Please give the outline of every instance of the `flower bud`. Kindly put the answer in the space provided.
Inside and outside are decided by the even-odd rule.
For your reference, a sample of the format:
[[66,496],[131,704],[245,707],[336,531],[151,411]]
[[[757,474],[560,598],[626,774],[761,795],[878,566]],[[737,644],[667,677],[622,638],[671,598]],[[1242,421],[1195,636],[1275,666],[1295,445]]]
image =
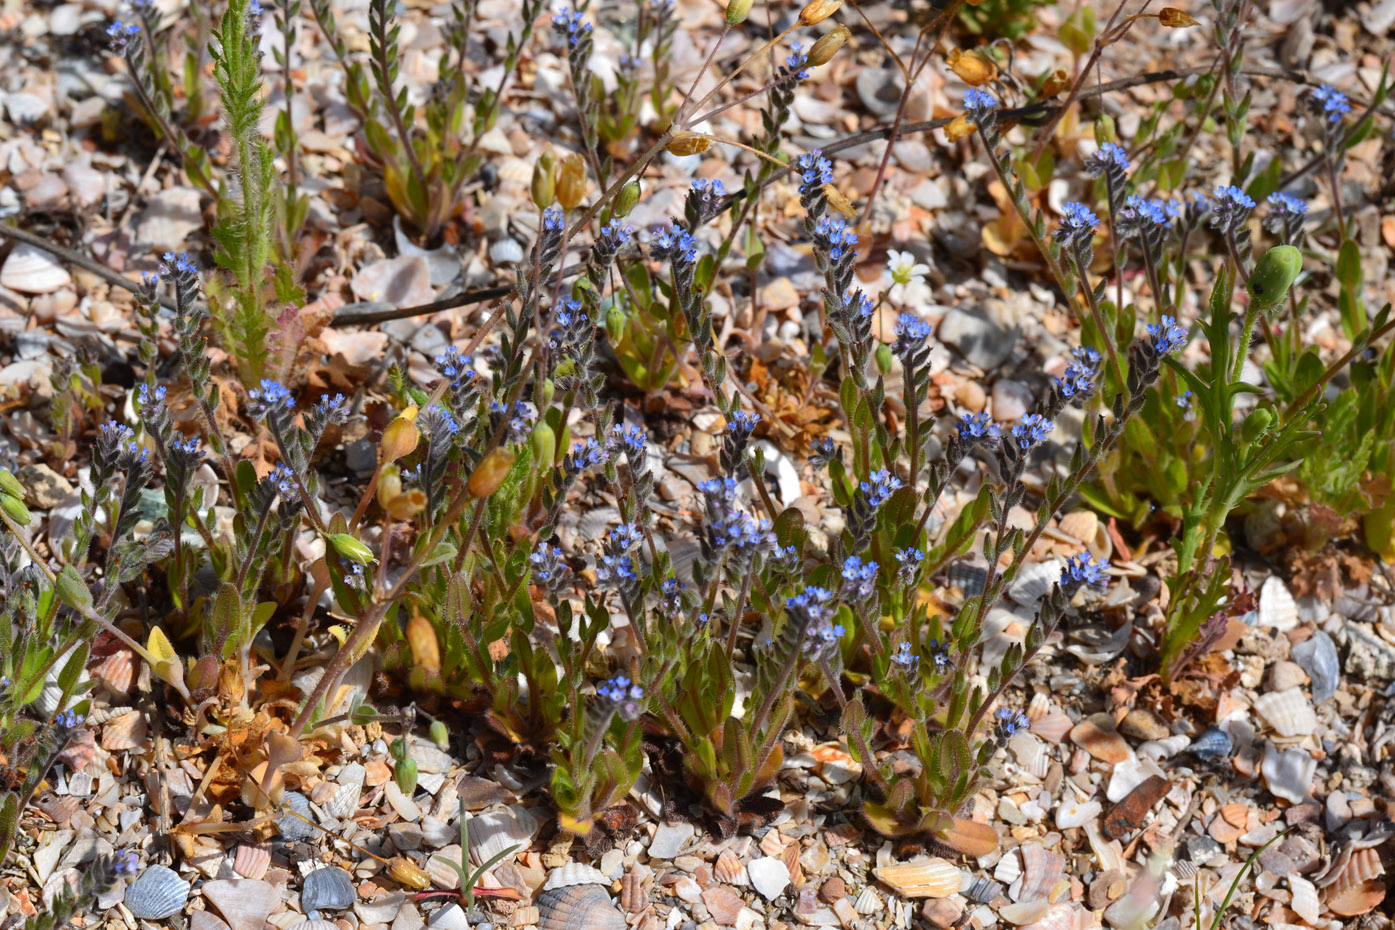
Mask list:
[[1291,245],[1279,245],[1268,250],[1257,262],[1247,284],[1247,290],[1254,305],[1263,310],[1270,310],[1283,302],[1302,269],[1302,253]]
[[1198,25],[1198,21],[1179,9],[1170,7],[1166,7],[1159,12],[1158,18],[1161,25],[1171,28],[1183,28]]
[[843,0],[812,0],[802,10],[799,17],[798,24],[802,26],[814,25],[826,19],[834,13],[841,7]]
[[752,6],[752,0],[730,0],[726,9],[725,20],[726,24],[733,27],[742,24],[748,16]]
[[845,25],[839,24],[836,28],[823,36],[814,43],[809,52],[807,60],[809,66],[820,66],[827,63],[843,46],[851,35],[851,31]]
[[990,60],[976,51],[965,52],[955,48],[948,53],[947,62],[955,74],[971,86],[978,86],[994,80],[998,74],[997,66]]
[[550,207],[555,197],[556,169],[556,160],[550,148],[540,155],[534,166],[530,187],[530,192],[534,203],[540,211]]
[[55,578],[55,586],[56,592],[61,602],[85,614],[91,613],[93,606],[93,600],[89,589],[76,568],[67,564]]
[[329,534],[328,540],[336,552],[341,556],[360,565],[367,565],[376,561],[370,548],[350,534],[346,533]]
[[22,527],[27,527],[32,520],[32,516],[23,501],[19,498],[7,493],[0,493],[0,507],[10,519]]
[[398,787],[409,799],[415,792],[418,779],[418,766],[414,759],[408,758],[397,762],[394,771],[394,777]]
[[429,730],[430,739],[443,751],[448,750],[450,742],[448,729],[443,721],[435,720],[431,724]]
[[21,499],[25,498],[26,492],[24,487],[10,470],[6,468],[0,468],[0,491]]
[[384,462],[389,463],[394,462],[410,454],[416,447],[419,441],[419,431],[414,421],[417,408],[413,407],[394,419],[384,431],[381,444],[381,450]]
[[557,198],[560,205],[567,210],[575,209],[585,197],[587,185],[585,162],[581,154],[572,153],[564,157],[559,167],[556,189]]
[[539,471],[552,467],[555,463],[555,458],[557,442],[555,432],[546,422],[539,422],[534,427],[530,435],[530,445],[534,466]]
[[512,467],[516,457],[514,452],[506,448],[497,448],[488,454],[472,472],[468,484],[471,495],[478,498],[488,497],[497,490]]
[[632,180],[624,186],[616,196],[613,207],[613,216],[620,218],[627,217],[637,204],[641,194],[641,187],[638,180]]
[[680,131],[675,134],[666,147],[669,153],[679,156],[687,156],[707,151],[711,145],[711,139],[703,134],[686,131]]
[[1273,423],[1275,418],[1274,414],[1269,408],[1257,408],[1246,417],[1241,428],[1242,440],[1247,443],[1252,443],[1258,440],[1270,427]]

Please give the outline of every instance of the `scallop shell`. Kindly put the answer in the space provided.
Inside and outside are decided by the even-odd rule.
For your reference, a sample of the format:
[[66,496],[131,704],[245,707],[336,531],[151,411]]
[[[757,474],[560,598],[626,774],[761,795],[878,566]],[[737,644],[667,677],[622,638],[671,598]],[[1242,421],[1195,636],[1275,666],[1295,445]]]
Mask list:
[[325,809],[328,814],[338,820],[349,820],[358,808],[366,775],[365,767],[356,762],[343,767],[336,778],[338,788],[332,799],[326,803]]
[[134,683],[137,665],[133,651],[126,649],[119,649],[111,654],[102,658],[89,667],[94,678],[109,692],[122,697],[129,697]]
[[323,910],[343,910],[351,907],[357,897],[351,876],[345,870],[335,867],[327,867],[315,870],[306,875],[303,882],[300,899],[302,909],[308,913]]
[[722,851],[714,864],[713,872],[717,880],[733,885],[745,885],[748,881],[745,866],[732,850],[728,849]]
[[531,814],[520,808],[499,810],[471,817],[469,821],[470,853],[471,862],[478,866],[511,849],[516,853],[525,852],[532,842],[535,822]]
[[595,884],[577,884],[564,887],[545,889],[538,894],[535,904],[539,912],[538,927],[542,930],[626,930],[627,926],[623,915],[614,905],[605,889]]
[[242,844],[237,847],[232,867],[234,872],[243,878],[254,879],[259,879],[263,878],[270,864],[271,856],[269,849],[265,846],[260,844],[254,845]]
[[302,917],[291,925],[287,930],[339,930],[339,926],[336,922],[322,918]]
[[524,258],[524,248],[512,237],[505,236],[492,243],[489,248],[489,254],[491,261],[497,265],[522,262]]
[[866,916],[876,913],[883,909],[884,905],[879,895],[871,886],[866,886],[859,893],[854,902],[854,909],[858,914]]
[[942,898],[958,892],[963,881],[963,875],[958,868],[948,861],[936,858],[916,862],[898,863],[873,869],[874,876],[903,897],[912,898]]
[[[610,878],[598,869],[581,863],[569,862],[549,872],[542,890],[547,891],[582,885],[599,885],[608,886],[611,882]],[[473,855],[475,845],[471,842],[471,851]]]
[[1045,692],[1037,692],[1033,696],[1029,703],[1025,712],[1030,721],[1035,721],[1047,715],[1050,710],[1051,703],[1049,698]]
[[72,279],[67,270],[46,251],[23,242],[12,250],[0,270],[0,285],[10,290],[28,294],[48,294],[68,285]]
[[1009,851],[1001,857],[994,870],[993,875],[994,879],[1002,883],[1010,885],[1022,875],[1022,867],[1016,851]]
[[785,845],[780,835],[777,830],[771,829],[760,840],[759,847],[766,856],[775,857],[779,857],[784,850]]
[[1368,848],[1353,852],[1346,866],[1335,881],[1326,889],[1325,900],[1326,906],[1335,914],[1342,917],[1354,917],[1370,912],[1383,901],[1386,893],[1385,884],[1380,878],[1384,873],[1376,848]]
[[1215,760],[1228,757],[1233,750],[1233,741],[1229,734],[1219,728],[1211,727],[1200,734],[1190,747],[1191,753],[1204,760]]
[[1113,544],[1106,527],[1092,511],[1076,511],[1061,518],[1057,527],[1062,533],[1083,544],[1089,553],[1096,558],[1107,561],[1113,553]]
[[1031,723],[1029,732],[1053,744],[1060,744],[1073,728],[1074,724],[1070,718],[1063,713],[1056,712],[1044,715]]
[[[276,824],[284,841],[291,842],[306,842],[318,836],[319,832],[310,824],[288,812],[283,812],[277,818]],[[297,792],[287,791],[284,797],[284,808],[314,822],[315,817],[310,802],[304,795]]]
[[1285,737],[1297,737],[1312,733],[1317,727],[1317,718],[1311,703],[1299,687],[1293,687],[1283,691],[1266,693],[1255,700],[1254,708],[1279,735]]
[[1262,585],[1259,598],[1258,611],[1258,626],[1264,630],[1287,631],[1297,626],[1299,620],[1296,602],[1281,579],[1271,575]]
[[1025,607],[1035,607],[1047,596],[1062,574],[1063,568],[1059,562],[1045,562],[1043,563],[1029,563],[1023,567],[1008,589],[1008,595],[1014,602]]
[[1291,874],[1286,877],[1291,891],[1290,907],[1296,913],[1308,924],[1316,926],[1322,910],[1316,888],[1311,881],[1298,875]]
[[1047,899],[1050,893],[1064,873],[1065,861],[1061,855],[1049,851],[1039,843],[1033,843],[1022,847],[1023,867],[1021,884],[1017,896],[1017,901],[1024,902]]
[[187,902],[190,892],[190,883],[182,879],[172,870],[162,865],[152,865],[140,874],[126,889],[123,902],[134,917],[145,920],[162,920],[179,912]]
[[959,589],[966,596],[973,596],[981,593],[987,578],[987,570],[985,566],[969,562],[960,561],[952,564],[949,570],[949,581],[951,586]]
[[100,740],[101,747],[110,752],[124,751],[134,749],[144,744],[146,740],[147,730],[145,715],[138,711],[132,711],[108,721],[103,728]]

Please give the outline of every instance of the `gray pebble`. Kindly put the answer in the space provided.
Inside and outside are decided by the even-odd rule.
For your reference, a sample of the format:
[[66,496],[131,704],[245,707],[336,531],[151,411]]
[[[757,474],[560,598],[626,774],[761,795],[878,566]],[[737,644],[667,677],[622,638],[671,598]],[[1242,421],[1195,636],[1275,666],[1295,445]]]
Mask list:
[[1339,664],[1335,645],[1332,639],[1326,632],[1318,631],[1313,637],[1293,647],[1291,654],[1294,660],[1312,678],[1312,696],[1315,704],[1321,704],[1332,698],[1335,694],[1339,677]]

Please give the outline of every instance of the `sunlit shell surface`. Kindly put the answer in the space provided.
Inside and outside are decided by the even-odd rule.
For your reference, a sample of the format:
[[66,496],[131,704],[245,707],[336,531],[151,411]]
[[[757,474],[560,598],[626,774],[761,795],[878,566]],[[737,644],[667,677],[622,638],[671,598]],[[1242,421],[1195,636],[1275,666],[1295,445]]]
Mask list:
[[284,805],[286,809],[277,818],[276,824],[282,838],[288,842],[307,842],[318,836],[319,832],[312,824],[315,818],[308,798],[298,792],[288,791],[284,797]]
[[1049,851],[1039,843],[1033,843],[1022,847],[1023,865],[1022,880],[1017,900],[1025,902],[1046,899],[1064,873],[1065,861],[1061,855]]
[[1299,737],[1313,732],[1317,726],[1317,718],[1311,703],[1300,688],[1294,687],[1282,691],[1263,694],[1254,701],[1254,708],[1279,735],[1285,737]]
[[928,859],[919,862],[898,863],[873,869],[874,876],[902,896],[910,898],[942,898],[958,892],[964,877],[956,866],[944,859]]
[[110,752],[116,752],[134,749],[145,743],[147,730],[144,714],[138,711],[132,711],[108,721],[103,727],[100,742],[101,747]]
[[718,857],[713,868],[714,876],[720,881],[734,885],[744,885],[748,883],[748,879],[745,867],[741,860],[731,849],[723,851]]
[[1007,922],[1016,925],[1024,925],[1041,919],[1047,912],[1049,905],[1045,900],[1040,900],[1009,904],[999,909],[998,914]]
[[1058,713],[1049,713],[1033,721],[1030,726],[1030,732],[1049,742],[1058,744],[1062,742],[1074,725],[1072,721],[1066,714]]
[[152,864],[125,889],[124,904],[135,918],[145,920],[162,920],[179,912],[188,900],[191,884],[180,878],[177,873],[164,866]]
[[626,930],[625,918],[619,909],[615,907],[605,889],[597,884],[576,884],[568,886],[543,890],[538,894],[535,904],[539,912],[538,927],[542,930]]
[[254,879],[261,879],[265,874],[270,864],[271,858],[270,852],[265,846],[243,844],[238,846],[234,856],[233,871],[243,878]]
[[0,270],[0,285],[10,290],[30,294],[46,294],[58,290],[71,282],[71,277],[64,267],[46,251],[28,244],[20,244],[11,251]]
[[336,778],[338,786],[332,799],[327,802],[325,808],[328,814],[338,820],[346,820],[352,817],[358,806],[366,774],[365,767],[356,762],[343,767]]
[[[1073,930],[1077,925],[1077,918],[1089,918],[1089,914],[1077,904],[1061,902],[1050,906],[1044,915],[1031,923],[1024,925],[1023,930]],[[1094,926],[1094,922],[1088,922],[1085,926]]]
[[1033,607],[1039,604],[1047,595],[1062,573],[1062,565],[1057,562],[1034,563],[1024,566],[1008,589],[1009,597],[1016,603],[1025,607]]
[[606,886],[610,884],[610,878],[598,869],[581,863],[569,862],[551,871],[548,875],[543,887],[545,891],[580,885],[599,885]]
[[474,816],[469,820],[470,856],[472,863],[480,865],[511,849],[516,853],[525,851],[532,842],[534,820],[525,810],[521,817],[510,808]]
[[873,888],[867,886],[859,893],[854,903],[854,908],[857,913],[865,916],[876,913],[882,909],[883,903],[880,897]]
[[1259,598],[1258,611],[1258,625],[1261,630],[1283,632],[1295,627],[1298,622],[1297,606],[1291,594],[1278,575],[1271,575],[1262,585]]
[[305,876],[301,892],[301,907],[306,912],[326,910],[342,910],[351,906],[357,897],[351,877],[345,870],[335,867],[316,869]]

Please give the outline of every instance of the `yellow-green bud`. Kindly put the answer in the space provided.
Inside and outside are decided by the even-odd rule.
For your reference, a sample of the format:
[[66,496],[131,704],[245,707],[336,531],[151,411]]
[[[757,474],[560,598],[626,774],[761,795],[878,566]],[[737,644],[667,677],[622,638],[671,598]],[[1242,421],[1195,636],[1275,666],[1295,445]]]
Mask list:
[[55,577],[55,586],[56,592],[61,602],[85,614],[91,613],[93,605],[91,593],[75,566],[68,565]]
[[614,202],[613,215],[620,218],[626,217],[635,207],[641,195],[641,187],[639,181],[633,179],[621,189]]
[[409,798],[414,794],[418,780],[418,765],[411,757],[397,762],[394,772],[395,781],[403,793]]
[[431,723],[429,730],[429,734],[434,743],[443,751],[449,749],[449,731],[445,724],[440,720],[436,720]]
[[577,207],[585,197],[587,185],[586,168],[584,158],[578,153],[572,153],[564,157],[559,168],[556,187],[558,201],[564,209],[571,210]]
[[752,0],[730,0],[726,9],[725,18],[726,24],[733,27],[742,24],[748,16],[752,6]]
[[556,448],[557,444],[555,432],[546,422],[539,422],[534,427],[530,435],[530,445],[535,469],[541,470],[552,467],[555,463]]
[[1252,301],[1259,310],[1269,310],[1281,303],[1301,271],[1302,257],[1300,250],[1290,245],[1280,245],[1269,249],[1258,261],[1247,283],[1247,289]]
[[530,191],[534,204],[541,210],[547,209],[552,203],[555,198],[555,187],[556,161],[552,152],[549,148],[540,155],[534,166],[530,187]]
[[11,520],[23,527],[28,526],[32,519],[31,514],[22,500],[7,493],[0,493],[0,507]]
[[346,533],[329,534],[328,540],[336,552],[341,556],[360,565],[367,565],[375,561],[373,554],[370,548],[350,534]]
[[13,496],[22,499],[26,496],[26,490],[23,486],[9,469],[0,468],[0,490]]
[[1273,423],[1275,418],[1273,412],[1267,408],[1260,408],[1251,412],[1246,418],[1242,426],[1241,434],[1244,442],[1249,443],[1256,442]]
[[813,66],[820,66],[827,63],[841,48],[851,35],[851,31],[845,25],[839,24],[836,28],[823,36],[814,43],[808,55],[808,65]]

